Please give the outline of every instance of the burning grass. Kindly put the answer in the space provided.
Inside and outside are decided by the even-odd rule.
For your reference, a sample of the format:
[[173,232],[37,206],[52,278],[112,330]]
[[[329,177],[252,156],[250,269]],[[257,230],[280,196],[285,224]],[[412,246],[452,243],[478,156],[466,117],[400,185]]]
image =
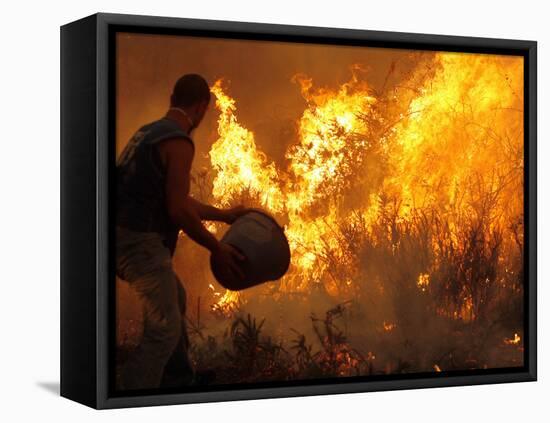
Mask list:
[[[354,266],[331,268],[334,280],[354,280],[351,286],[344,285],[339,296],[333,296],[322,283],[316,281],[307,295],[285,292],[273,285],[271,295],[249,295],[246,301],[216,301],[209,313],[201,317],[199,312],[189,318],[188,326],[192,342],[191,356],[197,368],[207,368],[216,370],[217,383],[257,382],[350,376],[442,371],[521,366],[523,358],[522,309],[522,283],[520,273],[500,269],[501,234],[489,232],[479,238],[479,222],[464,223],[465,230],[454,236],[438,216],[419,214],[407,221],[399,221],[394,206],[385,205],[383,215],[371,231],[365,231],[361,224],[344,224],[334,229],[342,243],[342,252]],[[130,341],[137,333],[135,326],[122,341],[124,350],[133,345]],[[519,263],[522,246],[518,246],[511,260]],[[326,311],[307,312],[320,304],[328,307]],[[435,237],[442,245],[435,248],[430,240]],[[349,299],[339,303],[343,296]]]

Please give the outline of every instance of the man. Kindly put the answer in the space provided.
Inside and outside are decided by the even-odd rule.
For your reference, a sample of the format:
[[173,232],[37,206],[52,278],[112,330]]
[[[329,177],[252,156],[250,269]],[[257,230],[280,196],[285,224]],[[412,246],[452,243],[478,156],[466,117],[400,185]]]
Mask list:
[[119,383],[121,390],[184,386],[197,381],[187,356],[188,342],[183,316],[185,312],[185,291],[173,269],[171,259],[176,245],[179,229],[183,230],[192,240],[209,250],[228,272],[234,272],[237,277],[243,277],[238,261],[245,259],[237,250],[218,241],[202,224],[202,220],[222,221],[229,224],[247,211],[242,207],[224,210],[203,204],[189,196],[190,172],[194,154],[194,144],[190,135],[202,120],[210,102],[210,90],[205,80],[197,74],[187,74],[178,80],[172,93],[169,110],[163,118],[144,126],[133,136],[117,161],[117,199],[116,262],[117,276],[128,282],[142,300],[144,313],[144,328],[142,342],[121,369]]

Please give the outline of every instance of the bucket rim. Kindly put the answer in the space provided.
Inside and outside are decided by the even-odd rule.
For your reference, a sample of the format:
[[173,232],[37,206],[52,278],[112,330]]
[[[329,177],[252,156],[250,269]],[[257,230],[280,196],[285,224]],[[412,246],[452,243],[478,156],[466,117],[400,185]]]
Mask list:
[[[248,214],[256,213],[264,216],[267,217],[275,223],[283,232],[284,234],[284,229],[283,225],[280,224],[272,214],[262,209],[256,208],[250,208],[246,214],[240,217],[244,217]],[[286,233],[285,236],[286,238]]]

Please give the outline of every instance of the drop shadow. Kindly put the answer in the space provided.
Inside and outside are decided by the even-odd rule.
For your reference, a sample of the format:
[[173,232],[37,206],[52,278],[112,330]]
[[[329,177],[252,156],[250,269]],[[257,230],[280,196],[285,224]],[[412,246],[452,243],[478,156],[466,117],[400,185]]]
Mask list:
[[37,382],[36,385],[46,391],[57,396],[61,395],[60,394],[60,384],[57,380],[53,382]]

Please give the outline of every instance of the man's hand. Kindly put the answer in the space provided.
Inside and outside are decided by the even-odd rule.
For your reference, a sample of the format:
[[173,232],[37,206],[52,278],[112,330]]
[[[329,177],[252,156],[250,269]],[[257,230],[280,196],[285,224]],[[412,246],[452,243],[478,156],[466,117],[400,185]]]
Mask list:
[[246,257],[240,253],[237,249],[228,244],[223,243],[219,243],[219,247],[212,252],[212,257],[220,266],[224,272],[228,272],[237,277],[238,279],[243,280],[245,276],[239,264],[245,261]]
[[228,209],[222,209],[206,204],[204,204],[188,196],[188,201],[192,204],[194,208],[197,212],[202,220],[218,221],[223,222],[228,224],[232,224],[235,220],[247,213],[255,209],[245,208],[243,205]]
[[247,208],[243,207],[245,206],[240,205],[230,209],[226,209],[222,211],[224,217],[223,221],[228,224],[231,224],[240,217],[250,212],[253,209]]

